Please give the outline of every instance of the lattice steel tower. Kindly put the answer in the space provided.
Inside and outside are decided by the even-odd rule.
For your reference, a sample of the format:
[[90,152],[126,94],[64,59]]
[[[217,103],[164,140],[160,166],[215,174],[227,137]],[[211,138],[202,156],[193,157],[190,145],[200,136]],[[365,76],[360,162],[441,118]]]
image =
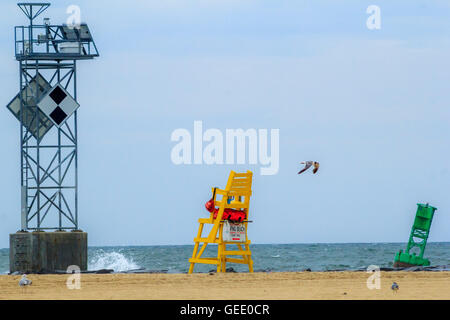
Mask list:
[[78,230],[78,143],[77,110],[79,106],[77,102],[77,61],[91,59],[99,55],[88,26],[84,24],[74,25],[52,25],[48,18],[44,18],[42,24],[35,24],[35,19],[51,5],[48,3],[17,3],[29,20],[29,26],[15,26],[15,56],[19,64],[19,92],[12,100],[7,107],[20,122],[21,182],[22,203],[21,208],[21,230],[26,231],[65,230]]

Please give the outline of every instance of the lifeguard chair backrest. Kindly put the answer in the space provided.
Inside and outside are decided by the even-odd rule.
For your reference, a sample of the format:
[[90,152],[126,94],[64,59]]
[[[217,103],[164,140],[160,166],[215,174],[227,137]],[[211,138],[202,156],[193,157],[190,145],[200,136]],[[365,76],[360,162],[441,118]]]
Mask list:
[[237,209],[248,209],[249,205],[250,197],[252,193],[251,186],[252,188],[252,172],[248,171],[245,173],[238,173],[231,171],[225,190],[228,191],[229,196],[235,199],[229,204],[226,207]]

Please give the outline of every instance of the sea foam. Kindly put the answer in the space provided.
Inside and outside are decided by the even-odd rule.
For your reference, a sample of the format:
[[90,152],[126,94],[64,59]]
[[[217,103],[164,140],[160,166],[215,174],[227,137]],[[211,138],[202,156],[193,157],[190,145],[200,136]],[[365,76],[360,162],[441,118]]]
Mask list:
[[100,249],[92,253],[88,263],[88,270],[112,269],[116,272],[119,272],[133,270],[141,268],[130,258],[125,257],[122,253],[115,251],[110,252],[106,252]]

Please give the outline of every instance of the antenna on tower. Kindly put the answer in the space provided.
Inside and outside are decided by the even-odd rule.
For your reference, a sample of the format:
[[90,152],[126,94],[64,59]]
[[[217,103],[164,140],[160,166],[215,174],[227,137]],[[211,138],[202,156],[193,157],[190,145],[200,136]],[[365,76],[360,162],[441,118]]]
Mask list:
[[33,20],[36,18],[50,6],[50,3],[19,3],[17,4],[22,11],[28,18],[30,21],[30,25],[33,25]]

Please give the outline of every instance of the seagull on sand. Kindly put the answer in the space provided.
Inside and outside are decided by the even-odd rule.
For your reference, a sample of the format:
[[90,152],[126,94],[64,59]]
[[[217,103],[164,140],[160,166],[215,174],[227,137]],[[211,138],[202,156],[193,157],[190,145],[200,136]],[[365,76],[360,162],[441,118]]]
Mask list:
[[398,289],[399,291],[399,285],[395,282],[394,281],[391,287],[391,289],[394,290],[392,291],[396,293],[397,291]]
[[28,285],[29,287],[32,283],[33,282],[29,279],[28,279],[26,274],[23,274],[21,279],[19,281],[19,286],[22,287],[22,292]]
[[26,274],[23,274],[21,279],[19,281],[19,286],[24,287],[24,286],[28,286],[32,284],[32,281],[28,279]]
[[302,169],[302,170],[297,173],[300,174],[307,170],[312,166],[314,167],[313,172],[314,174],[318,171],[319,167],[319,162],[313,161],[306,161],[299,163],[302,164],[306,166]]

